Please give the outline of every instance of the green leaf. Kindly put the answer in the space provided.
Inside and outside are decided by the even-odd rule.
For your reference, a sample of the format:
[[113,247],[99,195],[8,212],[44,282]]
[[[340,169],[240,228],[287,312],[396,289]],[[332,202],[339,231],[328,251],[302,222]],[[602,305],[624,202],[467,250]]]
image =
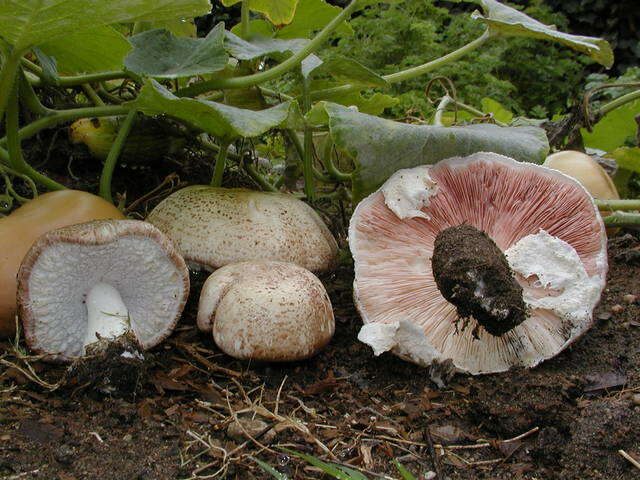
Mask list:
[[304,78],[309,78],[314,70],[315,70],[323,64],[323,61],[319,57],[314,54],[310,54],[302,61],[300,66],[301,68],[301,73]]
[[142,22],[142,31],[157,29],[165,29],[170,31],[174,35],[178,37],[189,37],[193,38],[197,37],[197,28],[193,19],[180,18],[170,20],[150,22]]
[[622,169],[628,170],[636,173],[640,173],[640,147],[619,147],[605,156],[613,158],[618,166]]
[[[300,0],[296,9],[294,17],[290,24],[278,30],[276,34],[277,38],[309,38],[313,32],[320,30],[330,22],[336,16],[341,12],[340,8],[328,4],[323,0]],[[336,33],[344,35],[353,33],[351,26],[345,22],[342,26],[337,29]]]
[[105,25],[124,22],[171,20],[178,18],[192,17],[209,13],[211,6],[208,0],[37,0],[0,0],[0,30],[2,37],[20,52],[62,36]]
[[59,80],[57,61],[54,57],[48,55],[35,47],[34,52],[39,63],[42,68],[42,72],[44,81],[52,85],[57,85]]
[[340,470],[336,465],[325,462],[318,459],[312,456],[284,448],[281,449],[290,454],[298,457],[306,461],[312,465],[320,469],[324,472],[330,475],[339,480],[353,480],[348,474]]
[[473,17],[486,23],[493,33],[503,36],[520,36],[543,39],[558,42],[568,46],[587,55],[597,62],[607,67],[611,67],[614,61],[613,52],[610,45],[606,40],[599,38],[574,35],[557,31],[554,26],[546,25],[513,8],[502,4],[495,0],[477,0],[485,12],[485,16],[478,12],[474,12]]
[[313,76],[328,75],[345,83],[349,83],[356,86],[367,87],[381,87],[385,88],[390,85],[385,79],[360,63],[352,59],[337,55],[323,61],[313,69]]
[[349,475],[349,479],[352,480],[369,480],[369,478],[367,477],[362,473],[358,471],[342,465],[336,465],[337,467],[345,473]]
[[[350,107],[357,107],[358,112],[374,115],[379,115],[383,113],[385,109],[397,105],[398,99],[389,95],[380,93],[375,93],[369,97],[356,90],[347,92],[339,91],[324,95],[323,99],[331,102]],[[321,82],[313,82],[313,88],[324,89],[341,85],[337,83]]]
[[222,70],[227,66],[228,58],[223,46],[223,42],[225,34],[224,24],[220,23],[203,39],[176,37],[167,30],[152,30],[133,36],[130,40],[134,48],[125,59],[125,68],[138,75],[156,78],[167,78],[172,79],[207,74]]
[[256,37],[249,42],[230,32],[227,32],[224,47],[232,56],[240,60],[251,60],[275,53],[296,53],[308,44],[308,40],[304,39],[296,39],[288,40],[272,38]]
[[116,70],[122,70],[124,63],[124,58],[131,49],[131,45],[123,35],[113,28],[108,26],[104,26],[68,35],[41,44],[40,49],[48,55],[54,57],[58,64],[59,73],[70,75]]
[[481,100],[482,110],[483,112],[492,114],[494,118],[500,122],[510,123],[513,118],[513,113],[506,109],[503,105],[496,101],[490,98],[486,97]]
[[[250,37],[256,36],[260,36],[270,38],[274,36],[273,26],[268,22],[264,20],[260,19],[254,19],[249,22]],[[238,22],[230,31],[236,35],[242,37],[241,33],[242,29],[242,24]]]
[[443,127],[427,125],[409,125],[360,113],[333,103],[325,103],[325,109],[329,117],[329,125],[332,137],[335,143],[356,157],[358,167],[354,173],[352,189],[356,198],[360,198],[376,189],[392,174],[399,169],[434,163],[445,158],[468,155],[480,151],[490,151],[509,156],[518,160],[541,164],[549,150],[548,142],[544,130],[534,127],[502,127],[486,124],[457,127]]
[[286,102],[262,111],[247,110],[201,99],[183,98],[177,97],[154,80],[149,80],[142,88],[137,99],[127,104],[148,115],[156,115],[165,114],[181,120],[208,133],[226,141],[231,141],[240,137],[252,137],[260,135],[273,128],[279,127],[294,121],[299,114],[296,102]]
[[403,480],[416,480],[416,477],[412,474],[396,459],[394,459],[393,462],[401,476],[402,476]]
[[261,460],[251,456],[249,456],[250,459],[258,464],[263,470],[272,475],[275,479],[280,480],[289,480],[288,476],[280,472],[279,472],[269,465]]
[[[244,0],[250,3],[248,3],[250,10],[261,12],[268,18],[270,22],[277,26],[289,24],[292,20],[299,0]],[[233,5],[242,0],[221,0],[224,6],[229,6]]]
[[585,128],[580,130],[586,147],[608,151],[612,151],[623,145],[628,137],[632,137],[636,134],[637,125],[634,117],[640,113],[640,99],[632,102],[625,104],[613,110],[605,116],[593,127],[592,132],[588,132]]

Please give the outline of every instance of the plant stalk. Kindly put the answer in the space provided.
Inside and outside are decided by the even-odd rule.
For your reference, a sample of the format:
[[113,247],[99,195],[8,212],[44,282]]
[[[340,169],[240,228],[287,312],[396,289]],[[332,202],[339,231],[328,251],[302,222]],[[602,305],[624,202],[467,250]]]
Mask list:
[[242,0],[241,9],[241,37],[246,40],[249,38],[250,32],[250,17],[249,0]]
[[14,92],[13,87],[16,80],[21,54],[11,47],[5,57],[0,73],[0,121],[4,116],[10,97],[15,93],[17,99],[17,92]]
[[640,200],[636,199],[607,200],[600,199],[595,199],[595,203],[600,211],[607,211],[612,212],[634,210],[640,210]]
[[137,112],[134,110],[130,110],[125,119],[121,125],[115,140],[111,147],[102,169],[100,180],[99,192],[100,196],[111,203],[113,203],[111,191],[111,185],[113,173],[117,161],[123,148],[130,131],[135,121]]
[[7,99],[6,124],[8,155],[8,162],[10,167],[14,170],[29,177],[46,188],[52,190],[56,190],[65,189],[65,186],[41,174],[28,165],[24,159],[21,147],[21,140],[19,136],[19,115],[18,84],[14,83]]
[[[445,65],[453,62],[466,55],[479,47],[492,37],[487,29],[481,36],[460,48],[444,56],[424,64],[391,74],[382,76],[388,83],[394,83],[411,79],[432,71]],[[312,92],[311,96],[312,100],[320,100],[331,96],[335,94],[342,94],[352,92],[360,89],[361,87],[350,85],[342,85],[342,86],[319,90]]]
[[619,211],[607,216],[603,217],[603,221],[606,227],[633,227],[637,228],[640,227],[640,214],[637,214]]
[[333,157],[333,150],[334,144],[329,134],[325,142],[323,154],[323,162],[325,167],[330,175],[334,178],[339,181],[350,181],[352,178],[352,174],[343,172],[338,169],[334,162]]
[[634,91],[621,96],[607,103],[601,107],[598,111],[598,117],[600,118],[606,115],[615,109],[625,104],[640,98],[640,89]]
[[204,82],[196,83],[177,92],[177,96],[195,96],[212,90],[238,88],[244,88],[260,84],[278,77],[284,73],[291,70],[301,63],[307,56],[318,48],[357,8],[358,4],[358,0],[352,0],[350,4],[346,7],[309,42],[306,46],[283,62],[271,69],[246,76],[226,78],[215,78]]
[[212,178],[210,185],[214,187],[219,187],[222,185],[222,181],[225,168],[228,149],[230,145],[231,141],[223,141],[220,146],[220,150],[219,150],[215,160],[214,172]]

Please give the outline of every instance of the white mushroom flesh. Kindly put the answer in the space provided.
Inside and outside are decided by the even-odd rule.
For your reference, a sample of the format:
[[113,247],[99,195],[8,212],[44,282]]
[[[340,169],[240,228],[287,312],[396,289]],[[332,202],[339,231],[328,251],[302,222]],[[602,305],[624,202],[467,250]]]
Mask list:
[[[92,222],[51,232],[46,239],[42,237],[26,258],[37,254],[34,261],[30,260],[21,268],[21,312],[29,312],[23,320],[31,348],[42,352],[59,354],[63,357],[73,357],[82,355],[87,344],[95,340],[96,334],[112,337],[129,329],[128,322],[141,348],[149,348],[167,336],[182,311],[188,290],[188,275],[185,264],[176,254],[169,242],[157,229],[143,222],[119,220],[115,226],[109,222]],[[69,233],[73,229],[81,230],[80,239]],[[132,230],[121,236],[118,230]],[[99,227],[84,227],[94,223]]]
[[128,317],[128,310],[121,297],[120,293],[112,286],[103,282],[99,282],[91,288],[86,297],[87,319],[87,328],[84,343],[84,347],[101,339],[113,339],[125,333],[130,327]]

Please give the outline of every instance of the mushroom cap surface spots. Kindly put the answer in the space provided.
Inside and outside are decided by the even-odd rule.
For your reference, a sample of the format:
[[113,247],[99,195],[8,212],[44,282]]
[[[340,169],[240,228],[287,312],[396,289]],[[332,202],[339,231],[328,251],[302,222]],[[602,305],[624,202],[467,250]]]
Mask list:
[[134,220],[91,221],[52,231],[39,238],[26,256],[20,268],[18,305],[27,343],[32,350],[49,355],[55,360],[67,360],[81,355],[87,332],[87,318],[86,295],[97,283],[106,283],[117,290],[128,310],[131,328],[141,348],[146,349],[156,345],[171,333],[185,305],[189,290],[189,279],[186,265],[167,237],[150,224]]
[[[592,198],[584,188],[568,176],[545,167],[521,163],[507,157],[490,153],[478,153],[465,158],[451,158],[428,168],[429,185],[433,182],[437,187],[426,203],[422,200],[421,215],[401,220],[387,205],[382,189],[363,200],[356,208],[349,228],[349,241],[355,262],[354,293],[357,307],[365,323],[359,338],[373,346],[377,354],[390,349],[408,360],[421,364],[451,359],[458,370],[475,374],[503,371],[515,366],[531,367],[557,354],[588,329],[592,322],[592,311],[604,286],[607,267],[605,230]],[[435,238],[441,230],[465,223],[485,232],[504,253],[528,235],[539,235],[541,231],[561,241],[548,243],[552,255],[565,256],[565,244],[572,250],[591,287],[584,295],[580,314],[570,315],[552,302],[538,301],[526,320],[508,333],[494,337],[479,327],[477,340],[473,335],[477,322],[471,317],[466,328],[456,330],[457,313],[455,306],[444,299],[433,278],[431,259]],[[564,293],[536,283],[536,275],[519,266],[529,276],[517,275],[526,299],[552,297]],[[575,263],[558,263],[575,269],[576,278],[582,275]],[[395,173],[391,180],[395,180],[409,170]],[[539,271],[540,275],[551,276],[549,271]],[[419,327],[421,338],[416,335],[415,326]],[[575,287],[573,283],[561,287]]]
[[[335,328],[334,316],[329,298],[320,280],[304,268],[285,262],[244,262],[223,267],[212,274],[204,284],[200,299],[198,324],[202,330],[212,330],[214,341],[224,352],[235,358],[274,362],[302,360],[317,354],[332,338]],[[203,317],[210,314],[212,320],[206,321]]]
[[108,219],[121,219],[125,216],[114,206],[100,197],[83,191],[71,190],[61,190],[43,194],[29,201],[15,210],[7,217],[0,219],[0,282],[0,337],[9,336],[15,334],[15,316],[17,309],[16,299],[17,287],[17,273],[22,260],[35,240],[41,235],[49,231],[66,226],[93,220]]
[[338,251],[336,241],[318,214],[307,204],[289,195],[284,194],[260,192],[242,189],[228,189],[197,185],[185,188],[174,193],[161,202],[149,215],[147,220],[169,236],[187,261],[206,266],[213,269],[232,263],[254,260],[270,260],[294,263],[312,271],[321,271],[330,269],[336,261]]

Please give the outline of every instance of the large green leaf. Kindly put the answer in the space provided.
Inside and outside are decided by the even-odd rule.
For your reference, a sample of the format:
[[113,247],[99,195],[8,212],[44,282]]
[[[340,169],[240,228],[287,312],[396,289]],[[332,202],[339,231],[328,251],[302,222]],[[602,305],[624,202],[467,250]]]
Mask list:
[[607,67],[611,67],[614,59],[611,47],[607,41],[601,38],[573,35],[557,31],[554,26],[546,25],[513,8],[503,5],[495,0],[475,0],[482,6],[485,13],[484,17],[480,12],[474,12],[473,17],[486,23],[494,34],[505,36],[521,36],[544,39],[561,43],[586,54],[599,63]]
[[543,130],[536,127],[502,127],[486,124],[457,127],[442,127],[427,125],[415,125],[405,124],[361,113],[337,104],[325,103],[325,109],[328,115],[331,134],[335,143],[355,156],[358,167],[355,172],[353,180],[353,189],[355,198],[359,198],[375,190],[392,174],[399,169],[434,163],[445,158],[468,155],[480,151],[490,151],[506,155],[521,161],[540,163],[544,160],[549,149],[548,141]]
[[[397,98],[389,95],[377,92],[370,95],[365,95],[359,90],[342,91],[337,89],[324,94],[321,99],[349,107],[357,107],[358,112],[374,115],[379,115],[383,113],[385,109],[395,105],[399,102]],[[326,91],[334,87],[340,87],[340,83],[322,80],[312,82],[312,88]],[[311,109],[316,111],[313,115],[317,119],[319,115],[326,118],[326,114],[324,108],[320,103],[316,103]]]
[[127,104],[148,115],[156,115],[165,114],[183,121],[210,134],[227,141],[242,137],[252,137],[260,135],[271,129],[287,124],[295,118],[298,114],[297,104],[293,102],[286,102],[262,111],[247,110],[201,99],[183,98],[177,97],[154,80],[149,80],[143,87],[137,99]]
[[125,57],[131,49],[131,45],[123,35],[113,28],[108,26],[103,26],[64,36],[42,44],[39,49],[48,55],[55,58],[60,73],[70,75],[89,73],[122,69]]
[[[263,13],[274,25],[285,25],[290,23],[294,16],[298,2],[298,0],[244,0],[249,2],[249,9]],[[234,5],[242,0],[222,0],[223,5],[228,6]]]
[[227,51],[234,57],[241,60],[250,60],[275,53],[295,53],[305,47],[308,42],[306,39],[293,39],[289,40],[272,38],[256,37],[249,42],[230,32],[227,32],[224,46]]
[[628,137],[634,136],[638,127],[635,120],[635,116],[640,114],[640,99],[621,106],[612,111],[605,116],[593,127],[592,132],[582,129],[581,131],[585,146],[606,151],[611,151],[623,145]]
[[[325,75],[330,76],[345,83],[362,87],[380,87],[385,88],[390,85],[384,78],[355,60],[349,58],[336,55],[326,60],[318,62],[319,58],[314,55],[308,57],[307,64],[313,61],[313,68],[309,70],[307,75],[318,76]],[[303,71],[306,66],[303,65]]]
[[640,147],[621,147],[608,154],[607,157],[615,159],[616,163],[620,168],[631,171],[636,173],[640,173]]
[[[280,38],[309,38],[313,32],[320,30],[324,27],[335,17],[341,12],[341,8],[330,5],[323,0],[300,0],[296,9],[294,17],[290,24],[278,30],[276,36]],[[351,34],[353,31],[349,24],[345,22],[342,26],[337,29],[336,33],[341,34]]]
[[0,35],[20,52],[59,37],[100,26],[122,22],[153,21],[190,17],[209,13],[211,6],[208,0],[0,0]]
[[125,68],[138,75],[156,78],[179,78],[207,74],[222,70],[226,67],[228,60],[223,44],[225,33],[224,24],[220,23],[203,39],[195,38],[175,37],[170,31],[160,29],[152,30],[133,36],[130,40],[134,48],[125,59]]

